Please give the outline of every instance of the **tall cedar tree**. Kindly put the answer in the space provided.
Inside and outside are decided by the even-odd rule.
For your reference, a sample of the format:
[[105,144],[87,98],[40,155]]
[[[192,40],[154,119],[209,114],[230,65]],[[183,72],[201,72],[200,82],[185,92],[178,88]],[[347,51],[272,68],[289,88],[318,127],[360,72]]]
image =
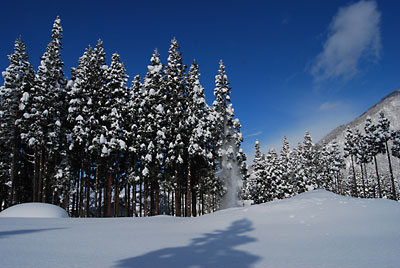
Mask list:
[[394,200],[397,200],[397,196],[396,189],[393,172],[390,155],[389,147],[388,143],[392,138],[392,131],[390,128],[390,122],[385,116],[383,112],[380,112],[378,121],[377,126],[377,128],[378,136],[380,140],[385,146],[386,151],[387,155],[389,169],[391,182],[392,192],[392,196],[390,197]]
[[0,89],[0,117],[1,121],[0,138],[1,159],[0,168],[1,177],[0,195],[1,203],[7,199],[8,190],[6,185],[11,185],[9,201],[11,201],[11,205],[16,203],[29,201],[31,197],[27,195],[27,190],[30,186],[28,174],[21,172],[22,165],[24,148],[21,142],[21,135],[22,129],[28,125],[25,124],[26,120],[24,116],[27,107],[24,103],[29,99],[30,93],[34,85],[34,71],[28,60],[29,59],[25,44],[20,37],[15,41],[13,54],[8,56],[10,64],[2,74],[4,79],[4,84]]
[[381,141],[378,134],[377,125],[373,124],[371,118],[368,116],[366,120],[364,128],[366,135],[366,137],[365,137],[369,147],[369,153],[372,157],[374,161],[375,170],[377,181],[379,198],[382,198],[382,189],[377,160],[377,155],[386,153],[385,152],[385,145]]

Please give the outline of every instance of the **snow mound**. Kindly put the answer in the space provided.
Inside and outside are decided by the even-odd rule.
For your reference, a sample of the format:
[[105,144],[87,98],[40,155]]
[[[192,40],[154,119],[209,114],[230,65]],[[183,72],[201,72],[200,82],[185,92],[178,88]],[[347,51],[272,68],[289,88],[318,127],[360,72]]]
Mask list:
[[6,217],[27,218],[68,218],[69,216],[67,212],[63,209],[57,206],[49,204],[43,203],[25,203],[23,204],[15,205],[1,212],[0,213],[0,217]]

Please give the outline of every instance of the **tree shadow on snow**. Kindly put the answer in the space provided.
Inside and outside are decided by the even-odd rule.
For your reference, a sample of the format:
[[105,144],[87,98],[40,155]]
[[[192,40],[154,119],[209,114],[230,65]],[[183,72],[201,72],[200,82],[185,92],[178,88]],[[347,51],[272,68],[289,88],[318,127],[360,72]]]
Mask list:
[[27,234],[32,233],[48,231],[63,229],[66,229],[64,228],[47,228],[45,229],[25,229],[19,230],[5,231],[1,231],[0,234],[0,239],[5,238],[10,236]]
[[141,256],[120,260],[116,267],[126,268],[137,267],[150,267],[154,268],[161,267],[186,268],[197,268],[214,267],[218,268],[229,267],[233,267],[248,268],[261,259],[260,257],[234,248],[238,246],[256,241],[257,240],[243,234],[253,230],[251,221],[244,219],[234,222],[225,230],[217,230],[212,233],[206,233],[201,237],[192,239],[191,245],[180,247],[166,248],[151,252]]

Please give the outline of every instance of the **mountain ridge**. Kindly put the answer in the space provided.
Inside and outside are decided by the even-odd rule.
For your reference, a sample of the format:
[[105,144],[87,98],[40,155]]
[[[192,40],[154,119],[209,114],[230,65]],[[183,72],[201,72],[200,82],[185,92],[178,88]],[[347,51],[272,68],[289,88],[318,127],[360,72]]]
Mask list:
[[343,124],[337,127],[330,132],[317,142],[318,145],[326,144],[330,143],[334,140],[337,140],[339,144],[343,137],[342,137],[347,127],[353,129],[357,128],[363,131],[364,126],[367,116],[370,116],[374,123],[377,119],[379,114],[382,110],[384,112],[386,117],[391,121],[391,128],[394,130],[398,130],[400,127],[400,88],[382,98],[380,102],[371,107],[359,116],[354,119],[346,124]]

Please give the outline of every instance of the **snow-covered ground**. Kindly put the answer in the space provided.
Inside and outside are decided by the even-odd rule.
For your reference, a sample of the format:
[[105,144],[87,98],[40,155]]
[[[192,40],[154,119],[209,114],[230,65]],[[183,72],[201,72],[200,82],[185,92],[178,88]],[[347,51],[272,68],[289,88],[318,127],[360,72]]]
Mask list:
[[256,267],[270,268],[289,267],[364,267],[400,267],[400,204],[394,201],[357,199],[335,195],[325,191],[319,190],[299,195],[293,198],[249,207],[230,209],[196,218],[176,218],[165,216],[146,218],[79,219],[69,218],[0,218],[0,267],[7,267],[141,267],[191,267],[239,267],[243,268]]

